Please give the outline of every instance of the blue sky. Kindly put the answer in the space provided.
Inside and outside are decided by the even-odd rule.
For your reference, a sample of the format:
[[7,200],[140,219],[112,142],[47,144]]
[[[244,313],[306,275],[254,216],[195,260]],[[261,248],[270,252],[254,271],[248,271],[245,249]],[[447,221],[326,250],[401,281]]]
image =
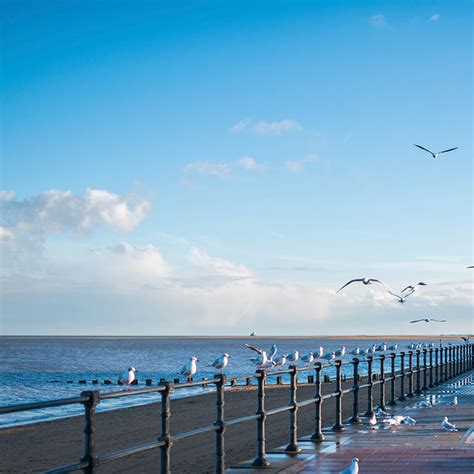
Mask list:
[[[472,332],[472,273],[464,268],[472,263],[472,4],[467,1],[422,1],[408,7],[400,2],[275,1],[247,2],[21,2],[3,2],[2,113],[2,292],[3,334],[245,334],[251,330],[271,334],[302,334],[300,323],[316,334],[412,333],[409,318],[440,315],[450,320],[447,326],[416,328],[422,332]],[[401,307],[381,288],[354,286],[335,296],[333,292],[348,279],[363,276],[379,277],[397,289],[424,279],[429,283]],[[456,146],[460,149],[434,160],[412,143],[438,150]]]

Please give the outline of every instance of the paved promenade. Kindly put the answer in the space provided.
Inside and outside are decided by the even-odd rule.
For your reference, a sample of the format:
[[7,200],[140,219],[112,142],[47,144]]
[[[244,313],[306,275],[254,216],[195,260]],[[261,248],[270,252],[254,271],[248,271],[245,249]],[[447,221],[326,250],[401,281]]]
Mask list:
[[[251,468],[247,462],[226,471],[231,473],[267,472],[296,473],[337,473],[349,466],[353,457],[360,458],[360,473],[415,473],[474,472],[474,375],[472,374],[460,376],[452,381],[429,390],[420,396],[416,396],[396,405],[393,409],[387,410],[394,415],[409,415],[418,422],[415,426],[402,425],[388,429],[369,430],[368,419],[363,417],[360,424],[345,424],[345,431],[336,433],[329,428],[324,431],[325,441],[318,444],[311,442],[308,437],[301,437],[298,443],[302,453],[293,457],[283,453],[284,447],[269,453],[268,459],[271,464],[268,468],[260,469]],[[441,422],[444,416],[448,416],[450,422],[455,424],[460,431],[448,432],[442,429]],[[418,408],[419,400],[426,400],[434,405],[430,408]],[[458,404],[456,408],[447,405],[456,394],[458,398]]]

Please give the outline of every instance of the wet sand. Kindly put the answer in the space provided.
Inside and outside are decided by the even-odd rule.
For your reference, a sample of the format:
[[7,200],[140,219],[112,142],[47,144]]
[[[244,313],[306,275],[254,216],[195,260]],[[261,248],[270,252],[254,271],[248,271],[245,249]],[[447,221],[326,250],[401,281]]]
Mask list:
[[[83,417],[73,417],[68,419],[56,420],[0,430],[0,443],[2,447],[1,472],[36,472],[76,462],[81,457],[83,446]],[[96,437],[98,455],[156,439],[160,433],[160,403],[143,406],[98,413]],[[178,473],[214,473],[215,432],[175,441],[171,451],[172,471]],[[172,435],[212,424],[215,419],[215,393],[210,393],[171,401],[171,425]],[[225,437],[226,467],[256,456],[256,421],[250,421],[226,428]],[[160,450],[156,449],[102,465],[99,472],[158,472],[160,460]],[[234,418],[255,413],[257,403],[255,387],[228,390],[225,394],[225,418]],[[289,412],[272,416],[267,419],[267,451],[282,445],[289,441]],[[266,409],[287,405],[289,399],[289,386],[269,386],[266,392]],[[300,409],[298,413],[299,436],[312,433],[314,426],[314,404]],[[335,400],[331,399],[323,402],[323,426],[334,425]],[[298,387],[298,401],[310,398],[314,395],[314,386],[305,384]],[[343,399],[343,418],[350,417],[352,408],[352,394],[347,394]],[[367,388],[360,391],[360,414],[367,410]],[[334,390],[334,383],[324,383],[323,394]],[[374,387],[374,407],[379,399],[379,386]],[[343,388],[351,386],[352,382],[348,381]]]

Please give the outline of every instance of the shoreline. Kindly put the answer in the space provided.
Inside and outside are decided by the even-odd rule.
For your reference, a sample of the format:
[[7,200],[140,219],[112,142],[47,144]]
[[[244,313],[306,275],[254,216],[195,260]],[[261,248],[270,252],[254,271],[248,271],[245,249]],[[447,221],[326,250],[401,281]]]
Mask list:
[[0,335],[0,340],[5,339],[42,339],[46,340],[51,339],[92,339],[96,340],[113,339],[141,339],[143,340],[164,339],[240,339],[245,340],[250,339],[273,339],[277,340],[292,339],[300,339],[304,340],[315,339],[332,339],[336,340],[351,339],[370,339],[374,338],[381,339],[396,339],[407,340],[414,339],[421,340],[440,339],[444,340],[449,339],[465,337],[474,337],[474,335],[466,333],[460,334],[443,334],[421,335],[378,335],[380,334],[372,335],[307,335],[295,336],[273,335],[256,335],[252,336],[248,335],[224,335],[220,336],[206,335],[172,335],[168,336],[164,335],[149,336],[141,335],[132,335],[128,336],[120,335],[102,335],[98,336],[86,335]]

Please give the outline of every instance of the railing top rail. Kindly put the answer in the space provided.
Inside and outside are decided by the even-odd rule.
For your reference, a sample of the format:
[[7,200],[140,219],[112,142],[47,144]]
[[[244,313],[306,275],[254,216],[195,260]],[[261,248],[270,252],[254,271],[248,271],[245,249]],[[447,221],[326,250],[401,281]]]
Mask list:
[[71,405],[69,404],[85,403],[89,398],[85,396],[78,396],[69,398],[49,400],[37,402],[18,404],[14,405],[0,406],[0,414],[5,414],[18,412],[23,411],[60,406]]

